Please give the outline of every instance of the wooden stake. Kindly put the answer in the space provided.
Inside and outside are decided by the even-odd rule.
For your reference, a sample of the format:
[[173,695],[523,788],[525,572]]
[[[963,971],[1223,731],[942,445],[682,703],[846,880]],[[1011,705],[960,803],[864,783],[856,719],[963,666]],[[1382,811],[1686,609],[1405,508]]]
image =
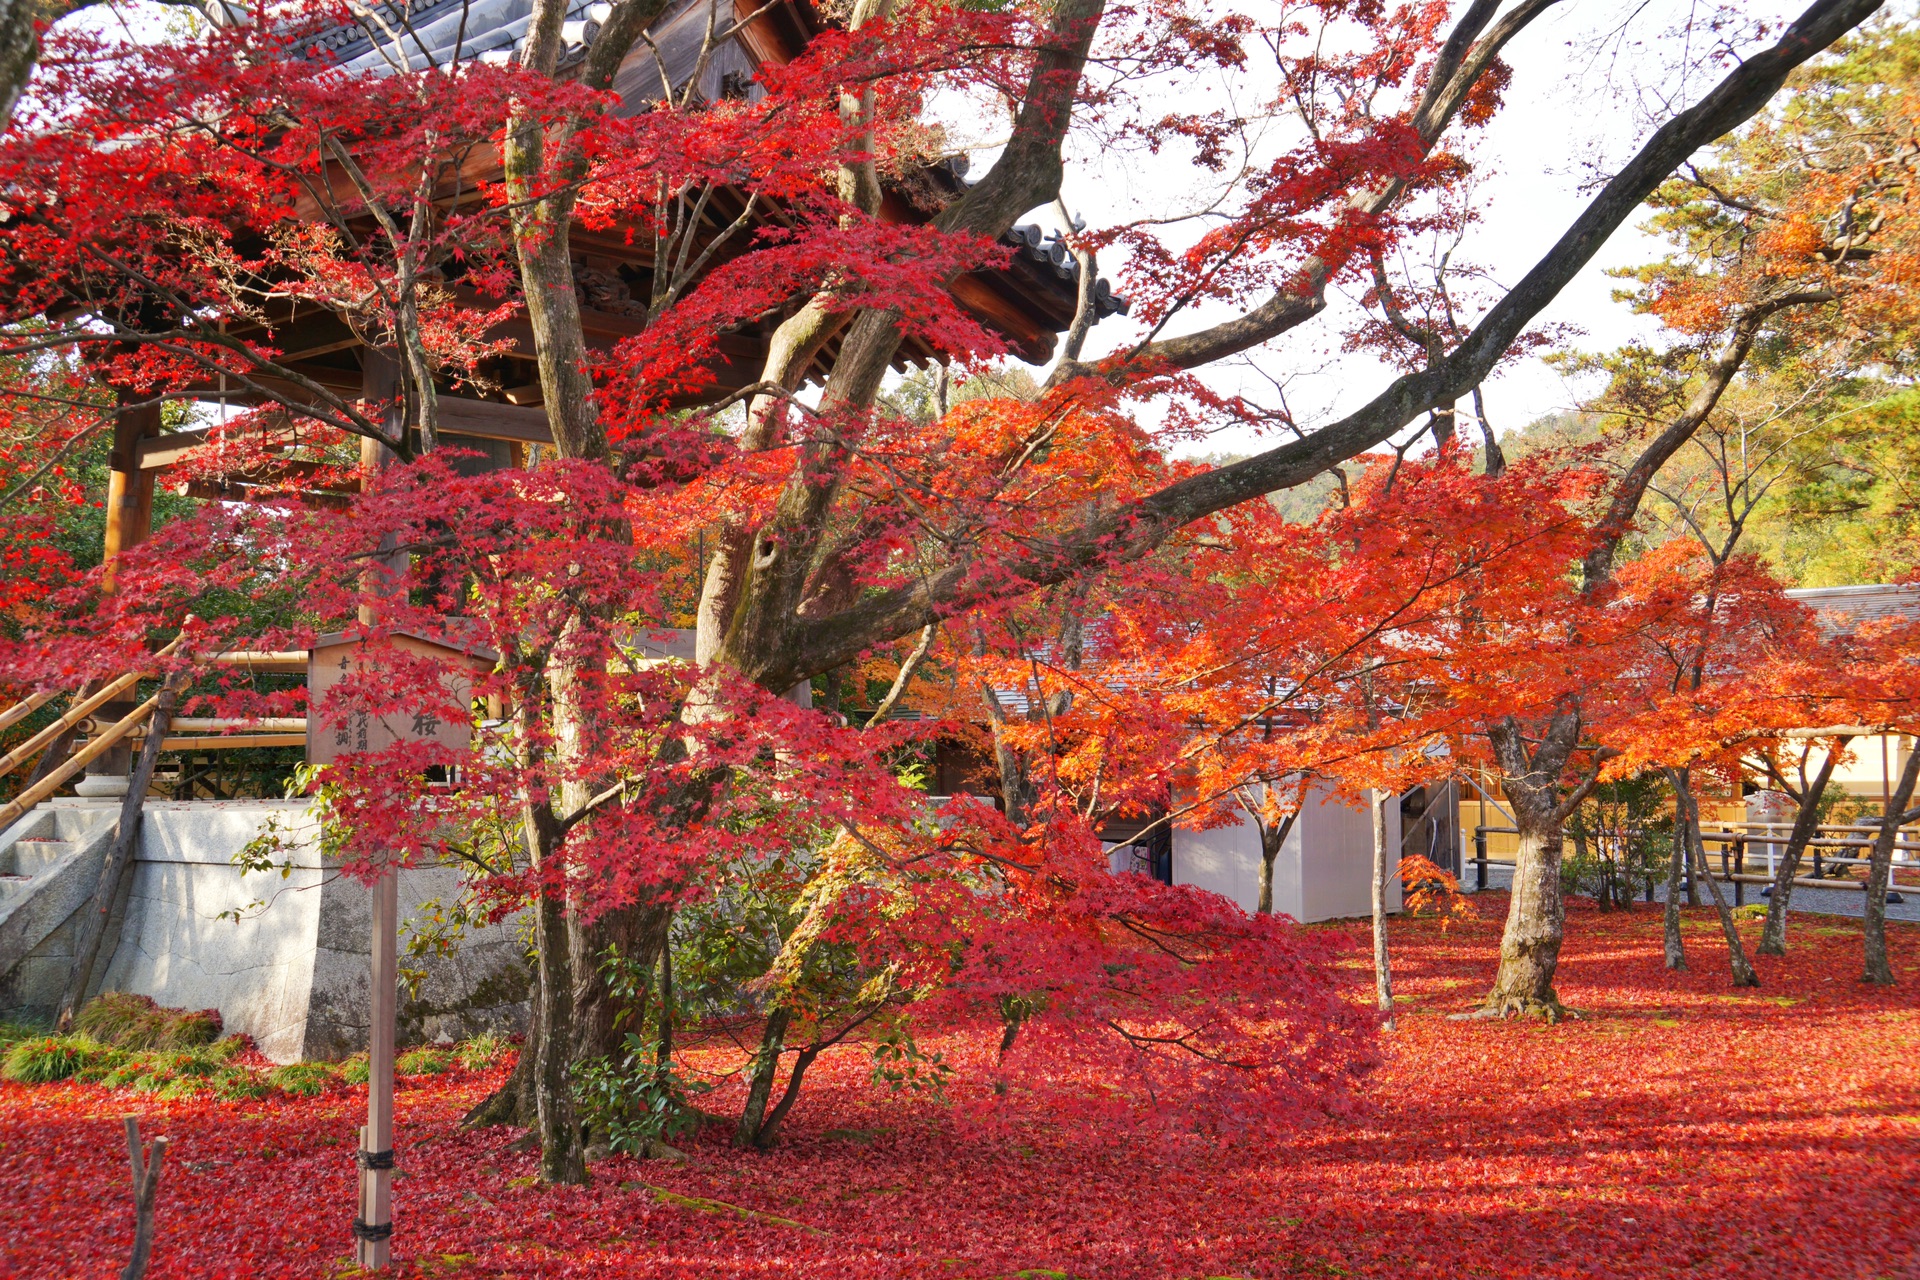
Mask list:
[[147,1269],[152,1247],[154,1228],[154,1206],[160,1182],[162,1162],[170,1141],[163,1136],[152,1141],[150,1157],[143,1161],[137,1118],[129,1116],[124,1119],[129,1160],[132,1170],[136,1217],[136,1233],[132,1256],[121,1274],[121,1280],[141,1280]]
[[147,740],[135,767],[122,806],[114,840],[105,858],[91,899],[79,916],[70,979],[56,1018],[56,1029],[66,1033],[84,1000],[96,967],[109,918],[123,882],[131,876],[146,797],[161,753],[167,723],[178,697],[182,679],[176,674],[167,676],[156,698]]
[[[368,1123],[361,1129],[358,1213],[353,1225],[356,1261],[365,1268],[388,1266],[392,1228],[393,1102],[395,1022],[397,999],[397,868],[389,866],[372,888],[371,987],[369,1042]],[[393,395],[395,375],[392,363],[370,350],[363,352],[366,398],[383,401]],[[394,454],[376,441],[361,439],[363,483],[370,487],[378,473],[394,463]],[[369,574],[381,574],[390,583],[396,565],[403,572],[408,558],[402,553],[377,558],[369,567]],[[379,621],[376,607],[368,603],[359,609],[361,623],[371,625]],[[391,547],[390,533],[382,548]]]
[[389,1263],[392,1226],[391,1184],[393,1165],[393,1095],[397,988],[397,870],[389,869],[373,887],[372,990],[369,1047],[368,1122],[361,1130],[359,1212],[354,1225],[357,1262],[364,1267],[383,1267]]

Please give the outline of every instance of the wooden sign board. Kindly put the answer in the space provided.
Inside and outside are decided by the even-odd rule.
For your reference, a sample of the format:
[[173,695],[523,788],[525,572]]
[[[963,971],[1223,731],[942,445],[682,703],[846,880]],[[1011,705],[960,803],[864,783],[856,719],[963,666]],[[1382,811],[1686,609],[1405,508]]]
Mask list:
[[[310,764],[329,764],[344,754],[380,750],[403,741],[435,741],[457,752],[468,747],[472,726],[466,719],[454,724],[427,712],[375,715],[362,711],[351,712],[342,720],[326,715],[325,703],[332,690],[367,661],[364,640],[341,633],[319,636],[309,653],[308,674],[309,702],[307,752]],[[469,702],[473,671],[490,668],[494,660],[490,653],[408,633],[392,633],[384,643],[406,653],[439,661],[445,668],[443,683],[453,701],[463,706]]]

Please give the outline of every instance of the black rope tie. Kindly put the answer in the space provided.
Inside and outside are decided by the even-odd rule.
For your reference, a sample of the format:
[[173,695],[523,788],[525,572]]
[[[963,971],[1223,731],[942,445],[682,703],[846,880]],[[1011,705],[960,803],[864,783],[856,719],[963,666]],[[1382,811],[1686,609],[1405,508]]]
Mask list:
[[362,1150],[355,1152],[356,1163],[362,1170],[391,1170],[395,1168],[394,1154],[392,1150],[373,1152]]
[[371,1243],[390,1240],[393,1230],[392,1222],[370,1225],[357,1217],[352,1224],[353,1235],[359,1240]]

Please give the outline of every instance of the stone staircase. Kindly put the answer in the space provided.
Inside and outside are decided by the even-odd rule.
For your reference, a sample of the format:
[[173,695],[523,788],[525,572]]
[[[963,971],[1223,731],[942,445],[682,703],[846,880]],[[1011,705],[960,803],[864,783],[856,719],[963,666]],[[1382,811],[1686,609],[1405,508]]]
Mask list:
[[39,805],[0,834],[0,1008],[37,1007],[48,1002],[47,992],[63,990],[71,963],[67,938],[74,913],[93,891],[106,850],[113,837],[119,804],[66,800]]

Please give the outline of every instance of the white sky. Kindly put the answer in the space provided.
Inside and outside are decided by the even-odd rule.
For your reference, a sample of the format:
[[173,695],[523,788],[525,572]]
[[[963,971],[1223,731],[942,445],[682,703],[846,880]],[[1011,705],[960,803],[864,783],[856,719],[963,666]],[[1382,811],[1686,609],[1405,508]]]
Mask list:
[[[1719,7],[1749,22],[1791,20],[1805,0],[1564,0],[1510,45],[1506,57],[1514,72],[1504,107],[1475,146],[1479,216],[1454,258],[1480,266],[1502,286],[1516,281],[1552,244],[1584,205],[1583,184],[1613,172],[1656,125],[1718,80],[1725,67],[1695,57],[1702,36],[1674,34]],[[1251,357],[1264,376],[1286,381],[1288,402],[1302,425],[1321,423],[1360,406],[1382,388],[1393,373],[1369,356],[1340,353],[1341,330],[1359,311],[1351,298],[1335,296],[1328,312]],[[1095,227],[1187,209],[1205,198],[1206,175],[1176,154],[1150,155],[1083,146],[1070,160],[1064,195],[1071,208]],[[1658,243],[1630,226],[1622,229],[1540,319],[1582,331],[1570,341],[1587,350],[1606,350],[1636,336],[1657,338],[1657,326],[1613,301],[1605,268],[1634,265],[1658,255]],[[1575,404],[1582,392],[1536,357],[1527,357],[1498,372],[1485,387],[1488,416],[1502,433]],[[1143,117],[1190,107],[1198,95],[1224,102],[1222,82],[1206,78],[1141,86],[1134,114]],[[953,141],[988,140],[976,153],[973,174],[983,174],[991,161],[994,126],[969,104],[935,99],[934,113],[966,124],[954,129]],[[1213,385],[1275,403],[1270,384],[1247,368],[1220,367],[1207,374]],[[1141,327],[1122,317],[1111,317],[1094,329],[1085,354],[1092,358],[1141,337]],[[1219,435],[1194,452],[1248,452],[1264,446],[1250,431]],[[153,23],[158,11],[135,0],[113,16],[97,13],[90,25]],[[1221,12],[1240,7],[1270,19],[1279,0],[1193,0]],[[1230,313],[1218,306],[1175,318],[1167,333],[1189,332]],[[1256,45],[1242,88],[1274,74]],[[1116,277],[1120,263],[1111,251],[1101,262],[1102,273]],[[1888,8],[1909,15],[1919,6],[1915,0],[1896,0]],[[1198,233],[1190,224],[1167,232],[1170,241]],[[1052,225],[1051,210],[1036,210],[1031,218]]]
[[[1724,74],[1724,64],[1689,59],[1674,30],[1714,7],[1699,0],[1567,0],[1515,40],[1506,53],[1514,75],[1502,110],[1476,146],[1480,221],[1469,231],[1454,260],[1476,263],[1501,285],[1512,285],[1547,251],[1584,205],[1583,184],[1612,173],[1671,111],[1694,100]],[[1337,298],[1327,313],[1259,353],[1254,360],[1267,376],[1289,379],[1288,400],[1301,422],[1322,422],[1358,407],[1380,390],[1392,374],[1376,359],[1340,353],[1341,328],[1358,310],[1350,299]],[[1071,208],[1095,227],[1192,203],[1198,172],[1181,160],[1102,153],[1072,163],[1064,194]],[[1584,331],[1570,341],[1586,350],[1606,350],[1634,337],[1657,337],[1657,326],[1614,300],[1606,268],[1636,265],[1659,255],[1659,243],[1630,225],[1620,231],[1540,319]],[[1496,373],[1485,389],[1488,417],[1502,434],[1576,403],[1581,392],[1535,356]],[[1140,336],[1140,327],[1114,316],[1095,329],[1086,354],[1096,356]],[[1276,397],[1248,370],[1220,369],[1209,375],[1215,386]],[[1792,18],[1804,5],[1754,0],[1738,9],[1745,20]],[[1246,452],[1263,446],[1250,431],[1217,437],[1198,452]],[[1219,307],[1170,324],[1168,334],[1189,331],[1229,313]],[[1190,102],[1205,86],[1185,85],[1166,91],[1169,102]],[[1695,69],[1682,77],[1672,68],[1690,61]],[[1118,263],[1102,260],[1103,274],[1114,275]]]

